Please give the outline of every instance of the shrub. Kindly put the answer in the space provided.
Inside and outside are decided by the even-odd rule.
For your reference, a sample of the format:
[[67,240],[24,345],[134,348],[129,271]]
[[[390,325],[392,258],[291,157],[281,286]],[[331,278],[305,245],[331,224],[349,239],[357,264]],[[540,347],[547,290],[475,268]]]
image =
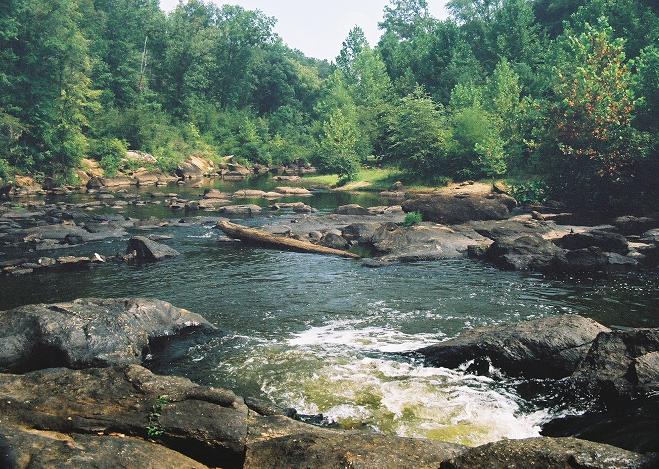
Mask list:
[[92,140],[89,145],[89,153],[94,159],[98,160],[106,175],[113,176],[117,173],[126,155],[127,149],[126,143],[116,138],[100,138],[102,139]]
[[530,181],[522,182],[518,183],[514,182],[509,182],[508,185],[510,189],[511,196],[515,198],[520,204],[528,205],[529,204],[540,204],[545,202],[548,197],[548,186],[543,180],[532,180]]
[[4,182],[12,181],[14,173],[13,169],[9,163],[5,160],[1,158],[0,159],[0,180]]
[[422,222],[423,221],[423,217],[421,213],[417,211],[413,212],[410,212],[406,214],[403,224],[403,226],[408,227],[410,227],[418,224]]

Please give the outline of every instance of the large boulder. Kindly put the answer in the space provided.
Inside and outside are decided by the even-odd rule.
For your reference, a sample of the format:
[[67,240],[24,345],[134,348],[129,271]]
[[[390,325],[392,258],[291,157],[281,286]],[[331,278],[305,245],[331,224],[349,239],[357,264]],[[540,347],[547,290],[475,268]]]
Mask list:
[[572,438],[531,438],[520,440],[504,440],[470,449],[452,459],[441,464],[440,469],[566,469],[570,468],[607,469],[638,469],[656,467],[659,461],[656,455],[643,455],[600,443],[596,443]]
[[573,250],[584,249],[594,247],[606,252],[613,252],[626,255],[629,251],[629,244],[625,237],[620,234],[606,231],[593,230],[579,233],[572,233],[565,236],[556,241],[559,246],[566,249]]
[[343,238],[349,241],[354,241],[360,244],[368,244],[372,243],[373,237],[376,232],[381,225],[381,223],[373,222],[368,223],[354,223],[347,226],[342,229],[342,234]]
[[485,238],[476,233],[472,228],[463,226],[449,227],[426,223],[410,227],[399,226],[395,223],[383,223],[375,231],[371,237],[371,245],[382,261],[413,261],[432,260],[462,257],[466,257],[469,246],[488,242]]
[[540,236],[533,234],[514,237],[502,238],[491,244],[485,253],[485,258],[502,269],[513,270],[550,271],[555,270],[565,263],[565,251],[554,244]]
[[13,372],[59,366],[78,368],[118,364],[141,363],[149,352],[150,346],[156,345],[160,339],[177,336],[187,330],[199,330],[214,331],[215,327],[200,316],[162,301],[146,299],[90,299],[78,299],[68,303],[30,305],[0,312],[0,370]]
[[405,212],[413,212],[417,211],[422,213],[424,220],[447,224],[457,224],[475,220],[502,220],[510,217],[509,202],[501,196],[494,196],[490,198],[479,196],[459,196],[444,194],[429,195],[404,201],[402,207]]
[[431,365],[452,368],[456,368],[465,362],[487,360],[506,374],[531,378],[562,378],[571,375],[588,352],[592,343],[600,333],[610,331],[606,327],[590,319],[576,315],[562,315],[504,325],[471,329],[452,339],[418,350]]
[[189,157],[177,167],[176,172],[178,176],[185,178],[198,178],[213,173],[215,169],[213,162],[202,157],[193,155]]
[[199,386],[184,378],[157,376],[137,364],[124,367],[112,367],[100,369],[74,370],[59,368],[37,371],[21,375],[0,374],[0,412],[3,416],[2,423],[63,433],[103,435],[118,434],[136,438],[152,438],[160,444],[212,467],[241,467],[247,437],[249,412],[242,398],[224,389]]
[[173,257],[180,255],[180,253],[171,247],[142,236],[135,236],[129,240],[126,254],[135,260],[142,261],[158,261]]
[[632,398],[649,394],[659,392],[659,328],[639,328],[641,329],[607,331],[599,334],[588,352],[575,371],[570,379],[582,386],[601,392],[603,397],[607,400],[614,400]]
[[614,219],[613,225],[624,235],[639,235],[650,229],[655,228],[658,224],[657,220],[647,217],[626,216],[622,216]]

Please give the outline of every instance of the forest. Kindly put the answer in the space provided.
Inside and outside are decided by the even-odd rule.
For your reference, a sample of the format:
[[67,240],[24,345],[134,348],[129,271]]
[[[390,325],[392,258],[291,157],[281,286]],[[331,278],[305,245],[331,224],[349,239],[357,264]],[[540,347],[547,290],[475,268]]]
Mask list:
[[377,44],[369,44],[359,26],[351,30],[334,62],[316,60],[288,47],[273,30],[277,20],[260,12],[198,0],[182,1],[170,14],[162,11],[157,0],[4,0],[0,5],[0,179],[8,181],[20,173],[69,181],[83,157],[95,158],[110,175],[128,148],[153,153],[161,170],[170,172],[189,154],[212,159],[231,154],[246,164],[272,165],[307,162],[345,182],[355,179],[361,167],[393,167],[407,180],[440,185],[450,180],[507,179],[522,202],[555,198],[583,207],[653,204],[659,194],[658,118],[659,100],[659,20],[657,4],[651,0],[449,0],[450,19],[440,20],[429,15],[426,0],[390,0],[380,24],[382,35]]

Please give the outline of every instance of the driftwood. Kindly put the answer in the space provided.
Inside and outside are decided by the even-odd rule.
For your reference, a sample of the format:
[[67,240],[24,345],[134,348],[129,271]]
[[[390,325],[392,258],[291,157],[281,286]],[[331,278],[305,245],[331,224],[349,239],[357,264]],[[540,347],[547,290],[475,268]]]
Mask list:
[[226,233],[229,237],[243,241],[270,247],[299,252],[315,253],[319,254],[334,255],[349,258],[360,258],[360,256],[348,251],[321,246],[312,243],[291,238],[273,235],[267,232],[233,223],[227,220],[221,220],[217,222],[217,227]]

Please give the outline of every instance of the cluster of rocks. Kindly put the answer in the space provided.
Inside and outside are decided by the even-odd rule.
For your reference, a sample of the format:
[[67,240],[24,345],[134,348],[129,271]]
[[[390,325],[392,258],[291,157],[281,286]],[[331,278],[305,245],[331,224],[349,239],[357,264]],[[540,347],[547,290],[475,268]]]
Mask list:
[[[544,226],[540,232],[534,229],[522,230],[506,221],[498,224],[476,226],[476,231],[494,241],[488,246],[473,246],[468,253],[474,257],[484,259],[504,269],[513,270],[528,270],[544,272],[588,272],[635,269],[640,267],[656,265],[659,260],[659,243],[657,237],[658,229],[650,229],[646,231],[633,231],[632,227],[638,218],[634,217],[621,217],[614,220],[613,224],[593,227],[570,227],[570,233],[560,235],[553,229],[554,223],[534,220],[527,227]],[[658,226],[655,220],[647,218],[647,223],[637,224],[638,230],[646,230],[648,226]]]
[[474,448],[434,441],[389,436],[363,431],[343,431],[317,427],[290,418],[291,412],[254,399],[239,397],[229,390],[198,385],[184,378],[155,375],[141,365],[173,342],[197,334],[217,334],[217,328],[198,315],[157,300],[135,299],[82,299],[67,303],[26,306],[0,313],[0,457],[1,467],[70,467],[127,467],[328,468],[343,467],[366,468],[440,468],[511,467],[554,468],[572,467],[615,468],[620,467],[649,468],[658,462],[655,454],[642,454],[603,444],[572,438],[538,438],[502,441]]
[[[590,319],[575,315],[566,315],[469,330],[457,337],[416,351],[431,365],[452,368],[462,368],[471,373],[494,376],[494,369],[508,376],[536,379],[553,380],[552,391],[576,402],[583,397],[590,401],[593,410],[583,415],[559,418],[544,424],[543,434],[553,436],[576,436],[640,452],[659,451],[659,338],[659,328],[639,328],[612,330]],[[529,383],[524,381],[528,394]]]
[[[487,261],[503,269],[536,271],[548,273],[564,273],[630,270],[655,265],[659,262],[659,223],[656,218],[627,216],[616,218],[610,225],[584,226],[560,224],[560,217],[541,217],[536,213],[523,213],[515,208],[516,202],[510,196],[493,192],[486,194],[434,194],[407,199],[401,205],[365,208],[354,204],[337,208],[334,214],[296,218],[286,223],[275,221],[265,227],[269,232],[338,248],[344,248],[358,245],[370,251],[373,257],[365,262],[375,266],[393,262],[443,259],[469,256]],[[403,226],[406,212],[419,212],[425,221],[411,226]]]
[[16,176],[10,184],[0,180],[0,198],[9,197],[21,197],[52,194],[63,195],[90,190],[125,188],[131,186],[163,186],[173,183],[185,183],[191,180],[220,177],[226,180],[242,180],[254,175],[273,173],[276,180],[293,182],[299,180],[302,175],[315,173],[317,169],[307,164],[270,167],[256,164],[250,168],[236,162],[233,156],[224,157],[217,163],[201,156],[191,155],[177,167],[174,174],[168,174],[155,168],[157,161],[155,157],[147,153],[139,151],[129,151],[120,163],[120,170],[117,175],[110,177],[106,175],[97,161],[85,158],[76,173],[79,184],[59,185],[51,178],[46,178],[40,183],[30,176]]
[[193,179],[203,177],[221,177],[227,180],[241,180],[253,175],[262,175],[270,172],[283,177],[291,177],[291,180],[302,175],[316,172],[316,169],[308,165],[267,167],[263,165],[257,164],[249,168],[235,161],[233,156],[224,157],[219,163],[217,163],[199,156],[190,156],[182,163],[177,167],[176,174],[183,179]]
[[289,203],[273,202],[274,200],[287,197],[311,197],[313,192],[301,187],[290,187],[280,186],[271,191],[267,191],[248,189],[239,190],[231,194],[214,189],[207,189],[201,199],[190,200],[174,196],[166,200],[167,206],[173,210],[197,211],[199,210],[220,212],[226,216],[252,216],[261,213],[262,207],[255,204],[235,204],[235,200],[248,199],[262,199],[272,202],[269,207],[272,210],[290,209],[298,213],[309,213],[315,210],[311,206],[301,203]]

